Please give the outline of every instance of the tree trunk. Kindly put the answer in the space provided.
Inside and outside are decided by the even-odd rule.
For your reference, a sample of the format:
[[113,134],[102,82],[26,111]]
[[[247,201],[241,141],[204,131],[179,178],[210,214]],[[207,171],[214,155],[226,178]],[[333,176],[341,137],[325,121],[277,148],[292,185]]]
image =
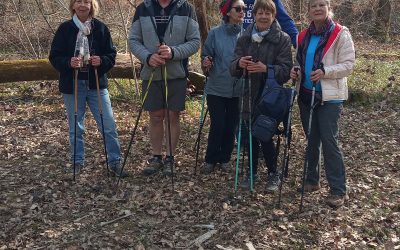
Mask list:
[[389,36],[391,19],[391,9],[392,11],[390,0],[379,0],[378,7],[376,14],[376,21],[375,28],[376,32],[375,33],[378,39],[379,39],[385,42],[389,40]]
[[[0,83],[33,81],[52,80],[56,80],[59,78],[59,74],[51,65],[47,59],[39,59],[35,60],[24,60],[4,61],[0,61]],[[107,73],[108,78],[125,79],[133,79],[132,70],[132,66],[129,55],[125,54],[117,54],[116,63],[114,67]],[[199,73],[190,71],[188,76],[189,84],[194,86],[195,91],[201,91],[204,86],[205,76]],[[141,65],[136,59],[134,62],[135,68],[137,73],[140,72]]]
[[201,39],[201,47],[203,46],[208,34],[208,30],[210,29],[209,24],[207,18],[207,14],[206,9],[207,11],[206,5],[206,1],[204,0],[195,0],[194,3],[196,11],[197,19],[199,24]]
[[302,2],[304,1],[300,0],[294,0],[292,5],[293,7],[292,11],[293,15],[293,20],[294,18],[295,22],[301,22],[302,20],[301,21],[302,7]]

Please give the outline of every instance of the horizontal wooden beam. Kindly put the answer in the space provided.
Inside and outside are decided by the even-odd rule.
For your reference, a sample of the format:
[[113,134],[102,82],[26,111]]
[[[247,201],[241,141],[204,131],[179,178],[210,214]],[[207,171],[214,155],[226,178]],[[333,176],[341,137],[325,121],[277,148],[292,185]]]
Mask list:
[[[36,60],[22,60],[0,61],[0,83],[33,81],[54,80],[58,80],[58,72],[53,68],[48,59],[38,59]],[[133,79],[134,76],[129,55],[125,54],[118,54],[116,60],[116,65],[108,73],[108,78],[125,79]],[[189,82],[194,85],[197,91],[203,90],[205,77],[201,74],[194,72],[189,72]],[[140,68],[140,63],[136,59],[134,62],[135,67],[135,71],[139,76]]]

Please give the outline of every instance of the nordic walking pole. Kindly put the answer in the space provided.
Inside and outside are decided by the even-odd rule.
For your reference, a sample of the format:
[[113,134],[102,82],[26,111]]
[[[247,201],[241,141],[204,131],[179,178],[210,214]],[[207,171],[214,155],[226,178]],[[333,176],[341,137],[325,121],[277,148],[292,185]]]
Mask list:
[[76,169],[76,150],[77,132],[77,121],[78,103],[78,69],[75,69],[74,72],[74,146],[73,165],[73,181],[75,181]]
[[204,126],[205,122],[208,112],[208,108],[206,108],[206,110],[204,114],[204,116],[201,120],[199,127],[198,135],[195,143],[196,153],[195,173],[195,174],[197,173],[197,169],[199,153],[201,140],[201,136],[202,130]]
[[[166,65],[163,65],[161,71],[162,69],[162,76],[164,77],[165,89],[165,101],[167,117],[167,122],[169,150],[170,155],[172,158],[173,159],[172,146],[171,135],[170,116],[169,112],[168,95],[168,87],[167,74],[167,70]],[[171,166],[171,172],[172,188],[174,191],[174,160],[173,160]]]
[[245,160],[244,162],[246,155],[247,149],[246,145],[246,141],[243,145],[243,151],[242,155],[243,154],[241,166],[241,173],[242,177],[244,175],[244,171],[246,170],[244,170]]
[[[196,158],[194,174],[198,173],[197,172],[198,159],[200,146],[201,136],[202,129],[204,125],[208,111],[208,107],[204,113],[205,105],[206,95],[204,92],[202,98],[201,111],[199,121],[199,128],[197,137],[195,143],[194,148],[196,151]],[[208,74],[206,74],[206,75],[205,86],[207,82],[208,82]],[[204,85],[204,89],[205,87]]]
[[300,209],[299,207],[300,212],[302,211],[303,207],[304,191],[305,181],[307,173],[309,162],[308,156],[310,144],[310,139],[312,123],[313,112],[314,108],[315,96],[316,82],[311,82],[313,83],[312,90],[312,94],[310,110],[308,125],[307,134],[307,141],[306,154],[304,166],[302,179],[301,196]]
[[251,127],[252,121],[252,98],[251,83],[251,79],[250,74],[247,75],[248,79],[249,97],[249,122],[248,126],[249,130],[248,132],[249,140],[249,148],[250,170],[250,191],[252,192],[254,191],[253,186],[254,182],[253,177],[253,161],[252,142],[252,125]]
[[137,116],[133,130],[132,130],[130,142],[129,141],[128,147],[125,153],[123,162],[117,182],[117,187],[119,183],[121,178],[121,175],[125,166],[131,147],[133,143],[133,142],[137,129],[141,116],[144,106],[145,101],[146,101],[149,90],[153,79],[154,73],[154,69],[153,69],[147,85],[146,91],[141,102],[141,104],[138,116]]
[[244,80],[244,76],[241,77],[240,82],[242,83],[241,96],[241,100],[239,116],[239,127],[238,132],[237,153],[236,163],[235,172],[235,183],[234,187],[235,195],[236,196],[238,187],[238,183],[239,167],[240,159],[241,139],[241,133],[243,121],[242,116],[243,116],[244,96],[245,85]]
[[[280,174],[281,181],[279,186],[279,190],[278,207],[280,207],[281,203],[281,197],[283,182],[284,178],[287,178],[288,174],[289,154],[290,148],[291,132],[291,128],[292,116],[294,100],[296,95],[296,89],[295,91],[296,85],[296,81],[294,80],[293,79],[292,84],[290,102],[286,128],[285,135],[284,147],[284,151],[281,170],[281,176]],[[293,69],[297,72],[300,68],[296,67]]]
[[[206,98],[205,94],[203,94],[201,104],[201,110],[199,120],[199,125],[198,136],[196,138],[195,144],[193,148],[193,150],[195,150],[197,146],[197,144],[199,140],[198,137],[199,139],[199,134],[201,130],[200,129],[201,125],[204,123],[205,119],[204,115],[205,111],[204,112],[205,108],[205,104]],[[207,78],[206,76],[206,80],[207,82]]]
[[107,150],[106,141],[104,129],[103,115],[102,110],[102,105],[101,101],[99,83],[99,79],[98,74],[97,67],[94,67],[95,76],[96,80],[96,86],[98,101],[98,106],[101,122],[102,136],[103,138],[104,150],[106,162],[107,171],[107,175],[109,178],[109,168]]
[[[199,153],[200,148],[201,136],[202,131],[207,115],[208,111],[208,107],[207,106],[205,113],[204,111],[205,107],[206,97],[205,89],[208,82],[209,70],[209,68],[206,68],[205,71],[205,75],[206,77],[204,85],[204,89],[202,98],[201,111],[200,117],[199,120],[199,126],[198,135],[195,142],[194,150],[196,150],[196,157],[194,174],[198,173],[197,172],[197,169]],[[204,57],[210,61],[212,65],[212,57],[208,56]]]

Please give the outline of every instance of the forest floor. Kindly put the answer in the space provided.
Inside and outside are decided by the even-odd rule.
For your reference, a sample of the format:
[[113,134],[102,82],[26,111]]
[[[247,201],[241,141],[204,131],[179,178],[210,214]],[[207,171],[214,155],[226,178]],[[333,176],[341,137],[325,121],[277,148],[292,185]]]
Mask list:
[[[301,183],[301,179],[306,141],[295,107],[292,148],[290,154],[289,176],[283,185],[281,208],[277,206],[278,194],[268,194],[264,192],[266,174],[264,167],[260,167],[262,180],[256,183],[254,193],[241,189],[234,193],[234,170],[228,173],[216,172],[210,175],[194,174],[195,156],[193,146],[197,134],[199,110],[199,98],[191,98],[187,109],[182,116],[182,133],[176,156],[177,161],[175,183],[172,189],[171,179],[159,175],[145,177],[141,173],[150,152],[148,140],[148,115],[143,115],[126,167],[130,175],[116,186],[116,178],[107,177],[101,136],[89,111],[86,122],[86,166],[73,183],[68,160],[69,149],[66,118],[62,99],[58,92],[56,83],[2,84],[0,88],[0,249],[171,249],[283,249],[322,249],[343,248],[360,249],[373,248],[400,249],[400,113],[399,68],[392,71],[391,78],[384,79],[386,85],[379,91],[385,97],[365,103],[350,102],[345,105],[340,123],[340,140],[346,166],[348,187],[350,199],[340,209],[332,209],[324,203],[328,190],[323,168],[322,173],[322,191],[305,195],[304,210],[299,212],[300,194],[295,191]],[[122,153],[126,150],[139,106],[133,102],[114,100],[113,107],[118,127]],[[390,54],[378,54],[378,59],[392,65],[400,65],[399,47]],[[204,157],[208,122],[203,134],[200,160]],[[365,77],[371,81],[374,76],[374,67],[366,66]],[[199,245],[194,242],[201,235],[206,240]],[[370,57],[368,46],[360,54]],[[365,71],[361,65],[358,71]],[[236,161],[233,155],[232,164]]]

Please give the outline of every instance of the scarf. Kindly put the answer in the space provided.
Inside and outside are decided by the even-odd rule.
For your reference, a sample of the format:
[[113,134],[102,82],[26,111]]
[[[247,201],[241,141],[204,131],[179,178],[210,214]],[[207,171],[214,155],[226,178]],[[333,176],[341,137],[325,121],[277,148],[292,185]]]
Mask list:
[[81,56],[83,59],[83,65],[87,65],[89,60],[90,54],[89,42],[87,37],[91,32],[92,26],[91,28],[91,23],[92,19],[90,17],[86,22],[82,23],[74,13],[73,20],[74,24],[78,27],[79,31],[77,37],[75,49],[75,56]]
[[[335,27],[335,24],[329,16],[320,30],[317,30],[314,22],[311,23],[307,32],[303,40],[299,46],[297,56],[297,60],[303,68],[305,65],[306,56],[311,36],[312,35],[316,35],[321,36],[315,52],[313,67],[313,69],[318,67],[321,62],[325,46],[331,34]],[[304,75],[303,78],[304,80]]]
[[268,29],[265,31],[259,32],[257,29],[257,27],[255,23],[253,26],[251,37],[253,42],[260,43],[261,43],[264,38],[270,31],[270,29]]

